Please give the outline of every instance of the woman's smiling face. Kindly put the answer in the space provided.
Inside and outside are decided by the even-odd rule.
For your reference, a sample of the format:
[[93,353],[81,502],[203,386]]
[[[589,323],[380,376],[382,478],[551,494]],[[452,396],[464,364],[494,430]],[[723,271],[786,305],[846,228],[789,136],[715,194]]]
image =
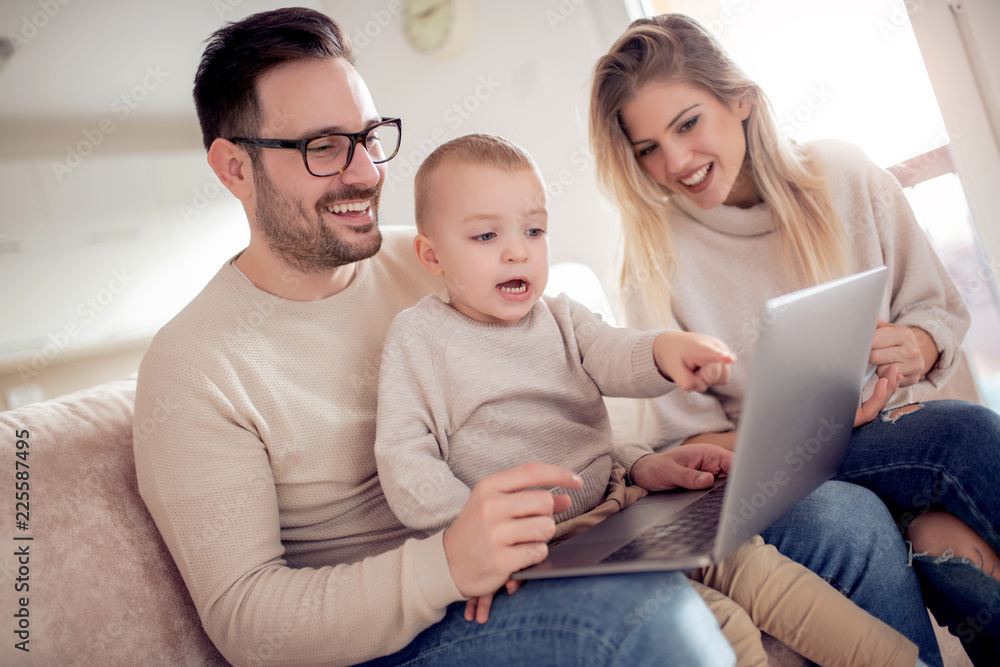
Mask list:
[[689,199],[701,209],[708,210],[720,204],[749,206],[761,200],[750,179],[741,176],[747,146],[743,122],[750,115],[751,105],[746,99],[729,106],[706,90],[679,81],[647,84],[621,109],[620,115],[625,132],[641,167],[656,182]]

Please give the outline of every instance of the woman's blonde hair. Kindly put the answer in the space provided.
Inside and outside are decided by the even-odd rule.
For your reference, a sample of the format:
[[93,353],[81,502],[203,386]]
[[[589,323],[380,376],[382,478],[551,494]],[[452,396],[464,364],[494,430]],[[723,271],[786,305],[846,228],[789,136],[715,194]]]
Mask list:
[[744,166],[761,198],[770,205],[781,238],[786,267],[791,268],[789,277],[795,286],[812,285],[848,272],[848,263],[843,247],[843,230],[836,217],[823,173],[801,147],[782,135],[769,101],[759,86],[743,73],[709,32],[693,19],[679,14],[667,14],[634,22],[595,67],[590,106],[589,134],[601,189],[621,211],[624,244],[621,286],[625,291],[640,285],[647,311],[661,319],[670,311],[670,277],[676,265],[675,251],[664,207],[671,193],[642,170],[622,125],[620,111],[647,84],[679,81],[706,90],[729,107],[741,99],[752,105],[749,117],[743,122],[747,141],[747,158]]

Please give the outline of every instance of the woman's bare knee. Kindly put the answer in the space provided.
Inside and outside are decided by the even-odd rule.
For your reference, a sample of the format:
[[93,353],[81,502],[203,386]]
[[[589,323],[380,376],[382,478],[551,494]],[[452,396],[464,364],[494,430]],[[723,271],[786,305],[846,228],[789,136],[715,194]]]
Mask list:
[[946,556],[965,558],[996,578],[1000,579],[1000,573],[996,567],[1000,558],[992,547],[977,533],[959,518],[948,512],[933,510],[916,517],[911,523],[907,532],[907,538],[911,541],[914,553],[925,554],[935,558]]

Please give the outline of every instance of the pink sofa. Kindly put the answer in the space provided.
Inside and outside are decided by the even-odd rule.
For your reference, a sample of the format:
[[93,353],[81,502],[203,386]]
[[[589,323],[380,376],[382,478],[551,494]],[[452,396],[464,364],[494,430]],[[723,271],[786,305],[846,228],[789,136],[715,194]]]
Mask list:
[[[4,594],[5,639],[0,646],[0,665],[227,665],[203,631],[188,592],[138,492],[132,453],[132,419],[135,379],[109,383],[58,399],[0,413],[4,496],[13,499],[16,451],[28,451],[30,507],[27,532],[15,529],[12,515],[6,523],[17,536],[32,536],[32,541],[7,541],[0,562],[5,589],[20,568],[13,545],[29,545],[28,591],[16,594],[28,598],[28,654],[16,649],[10,638],[12,607],[17,601]],[[16,433],[28,430],[28,449],[16,450]]]

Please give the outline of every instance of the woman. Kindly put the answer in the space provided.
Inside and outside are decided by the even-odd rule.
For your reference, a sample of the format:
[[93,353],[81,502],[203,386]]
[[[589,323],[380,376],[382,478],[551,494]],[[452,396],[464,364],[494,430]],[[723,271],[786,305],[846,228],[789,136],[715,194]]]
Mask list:
[[[1000,475],[1000,416],[980,406],[958,401],[915,402],[929,389],[943,385],[953,371],[970,318],[957,291],[919,229],[897,182],[852,146],[835,141],[798,145],[783,137],[766,97],[699,24],[679,14],[636,21],[596,66],[591,102],[590,135],[601,185],[621,211],[624,238],[623,293],[628,325],[644,329],[665,325],[717,335],[746,363],[734,367],[731,382],[704,395],[666,397],[649,402],[647,412],[661,438],[656,448],[704,440],[732,448],[757,334],[767,324],[758,319],[765,299],[825,280],[885,264],[890,276],[869,360],[878,367],[864,394],[840,480],[867,487],[877,494],[912,547],[910,554],[882,513],[868,517],[851,485],[830,483],[818,490],[833,517],[792,511],[764,533],[766,539],[822,576],[836,578],[857,603],[916,641],[926,663],[941,663],[936,643],[907,571],[912,561],[928,607],[961,640],[975,664],[994,664],[1000,653],[1000,583],[997,493],[993,481]],[[820,557],[839,537],[852,546],[848,562],[863,558],[879,575],[858,576]],[[883,540],[876,549],[862,540]],[[874,579],[889,583],[880,593]]]

